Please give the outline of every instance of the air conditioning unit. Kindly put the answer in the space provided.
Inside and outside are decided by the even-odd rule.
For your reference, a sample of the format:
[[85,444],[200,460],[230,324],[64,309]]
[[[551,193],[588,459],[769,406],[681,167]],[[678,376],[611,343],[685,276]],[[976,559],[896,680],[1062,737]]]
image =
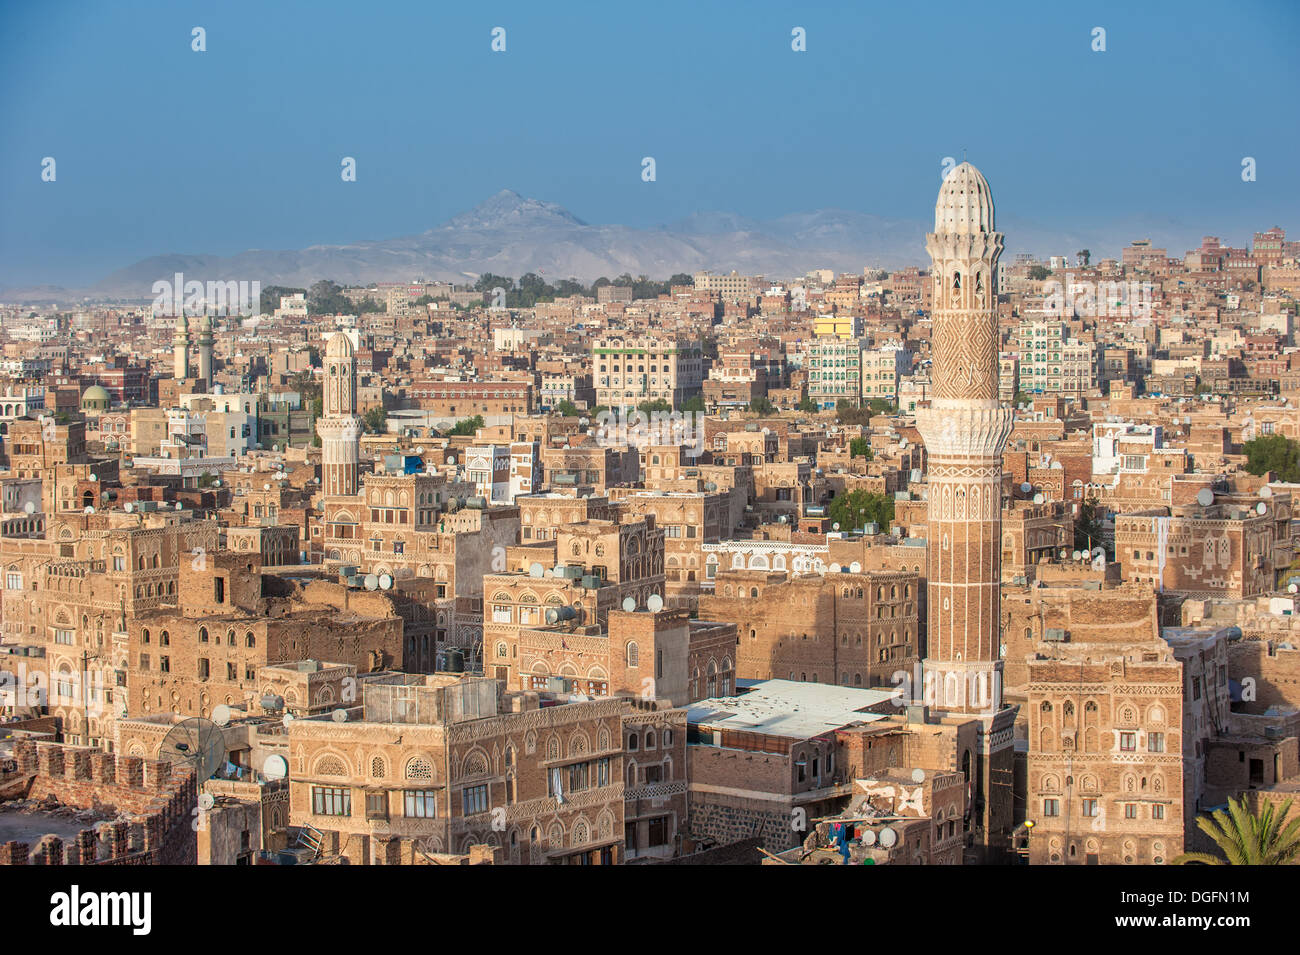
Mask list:
[[1047,642],[1065,642],[1067,638],[1067,632],[1061,628],[1046,628],[1044,638]]

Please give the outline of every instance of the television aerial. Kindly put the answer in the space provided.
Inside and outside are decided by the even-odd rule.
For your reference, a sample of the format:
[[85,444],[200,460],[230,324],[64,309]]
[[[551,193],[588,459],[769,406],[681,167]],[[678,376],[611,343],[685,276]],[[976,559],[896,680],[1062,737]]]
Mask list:
[[194,772],[197,783],[201,783],[209,778],[217,771],[225,757],[225,741],[220,727],[211,720],[199,717],[192,717],[183,720],[170,729],[161,743],[158,758]]

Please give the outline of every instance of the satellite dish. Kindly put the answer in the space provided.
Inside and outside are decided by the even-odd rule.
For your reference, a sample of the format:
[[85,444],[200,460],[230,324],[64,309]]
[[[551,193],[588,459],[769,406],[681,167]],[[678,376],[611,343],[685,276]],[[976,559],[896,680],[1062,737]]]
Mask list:
[[292,713],[286,712],[282,718],[282,723],[286,728],[293,722],[295,718]]
[[629,596],[622,601],[622,609],[626,612],[633,612],[636,608],[636,602],[633,597]]
[[456,465],[456,459],[454,455],[448,455],[445,462],[449,465]]
[[[35,505],[32,501],[25,502],[24,509],[25,513],[29,515],[33,514],[35,511]],[[131,507],[128,503],[128,509]]]
[[867,846],[874,846],[877,841],[877,835],[875,831],[868,829],[862,833],[861,838],[862,843]]
[[198,801],[198,808],[203,811],[210,811],[215,805],[215,798],[211,793],[206,792],[199,794]]
[[1208,488],[1204,488],[1197,492],[1197,503],[1203,507],[1207,507],[1214,503],[1214,492]]
[[900,448],[907,448],[909,444],[908,439],[902,438],[900,441]]
[[226,755],[224,738],[219,726],[211,720],[198,717],[193,717],[182,720],[168,731],[160,746],[158,758],[195,772],[196,781],[201,782],[211,777],[222,763]]
[[1062,559],[1066,559],[1069,555],[1069,551],[1065,549],[1060,549],[1059,555]]
[[1045,495],[1040,492],[1035,494],[1032,501],[1036,504],[1042,504],[1046,501]]
[[88,515],[94,514],[95,510],[93,506],[87,505],[84,509],[84,513]]
[[286,779],[288,772],[288,766],[287,762],[283,756],[276,754],[267,757],[263,764],[262,775],[270,780]]
[[[132,502],[126,502],[124,505],[124,510],[128,513],[134,512],[135,506]],[[31,507],[30,503],[28,506]]]
[[271,485],[268,483],[264,483],[264,489],[265,491],[269,491],[271,489]]
[[383,590],[388,590],[392,588],[393,584],[393,579],[391,575],[385,573],[380,575],[378,580],[379,588]]
[[879,841],[881,846],[885,848],[890,848],[897,842],[898,838],[897,832],[893,829],[889,827],[883,827],[879,833]]
[[96,474],[92,473],[88,475],[88,480],[92,482],[97,482],[98,478]]
[[1293,583],[1287,586],[1288,592],[1293,594],[1299,592],[1300,592],[1300,585],[1299,585]]
[[657,594],[651,594],[647,599],[646,604],[649,611],[657,613],[662,610],[664,605],[663,598]]
[[856,561],[850,564],[849,571],[852,573],[860,573],[862,569],[861,564]]
[[831,564],[829,568],[829,572],[833,574],[841,572],[841,565],[837,562]]
[[378,589],[379,581],[377,575],[373,574],[367,574],[364,579],[364,588],[372,591]]
[[925,779],[925,771],[922,769],[914,769],[912,773],[912,780],[916,783],[924,783]]
[[540,562],[532,562],[529,567],[529,576],[532,578],[542,578],[545,574],[545,568]]
[[213,708],[212,715],[213,722],[220,726],[224,727],[230,723],[232,715],[230,707],[224,704],[219,704]]
[[1072,559],[1078,560],[1081,556],[1081,551],[1077,550],[1073,550],[1071,554]]
[[1272,489],[1266,485],[1261,487],[1259,491],[1259,497],[1266,499],[1271,498],[1272,494]]
[[346,709],[341,708],[333,709],[331,716],[333,721],[337,723],[347,722],[348,718],[348,713]]
[[1265,515],[1268,511],[1267,504],[1262,501],[1256,505],[1256,512],[1260,515]]
[[558,610],[553,607],[545,609],[545,619],[548,624],[554,624],[558,622]]

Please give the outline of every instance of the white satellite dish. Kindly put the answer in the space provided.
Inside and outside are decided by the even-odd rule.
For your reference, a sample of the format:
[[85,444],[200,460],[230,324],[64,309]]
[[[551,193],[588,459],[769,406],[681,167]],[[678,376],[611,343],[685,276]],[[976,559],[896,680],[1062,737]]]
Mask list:
[[636,608],[636,602],[634,598],[628,595],[622,602],[622,609],[626,612],[633,612]]
[[388,590],[392,588],[393,584],[393,577],[390,575],[385,573],[380,575],[378,580],[379,588],[383,590]]
[[449,465],[456,465],[456,459],[454,455],[448,455],[445,462]]
[[287,777],[288,773],[288,764],[284,757],[278,754],[274,754],[266,758],[263,764],[262,775],[268,779],[273,780],[283,779]]
[[[124,505],[124,510],[128,513],[134,512],[135,506],[132,502],[126,502]],[[31,507],[30,503],[28,506]]]
[[1267,504],[1262,501],[1256,504],[1256,512],[1260,515],[1265,515],[1268,509]]
[[94,514],[95,510],[93,506],[87,505],[84,509],[84,513],[88,515]]
[[378,589],[379,581],[377,575],[373,574],[367,574],[364,579],[364,588],[372,591]]
[[1043,504],[1046,499],[1044,494],[1040,492],[1035,494],[1032,501],[1036,504]]
[[1287,586],[1288,592],[1294,594],[1300,591],[1300,585],[1293,583]]
[[[24,510],[26,514],[30,515],[34,513],[36,508],[34,502],[29,501],[24,504]],[[129,503],[126,507],[130,508]]]
[[877,836],[875,831],[868,829],[861,834],[861,840],[864,845],[869,846],[874,846],[877,841]]
[[647,599],[646,603],[648,610],[655,613],[662,611],[664,604],[663,598],[657,594],[651,594]]
[[223,704],[219,704],[213,708],[212,715],[212,721],[219,726],[225,726],[229,724],[232,716],[230,706]]
[[532,562],[529,567],[529,576],[532,578],[542,578],[545,574],[545,568],[540,562]]
[[[841,571],[841,565],[836,562],[831,564],[829,568],[829,572],[833,574],[840,573]],[[836,526],[838,529],[838,524]]]
[[1197,494],[1197,501],[1200,506],[1207,507],[1214,503],[1214,492],[1208,488],[1202,488]]
[[1081,551],[1077,550],[1073,550],[1071,555],[1072,559],[1078,560],[1081,556]]
[[331,717],[334,722],[339,723],[346,722],[348,719],[348,713],[346,709],[341,708],[337,708],[332,711]]
[[1266,485],[1261,487],[1259,491],[1259,497],[1266,499],[1271,498],[1272,494],[1272,489]]
[[97,482],[98,478],[96,474],[92,473],[88,475],[88,480],[92,482]]
[[554,624],[558,622],[558,610],[553,607],[545,609],[545,619],[548,624]]
[[880,845],[885,848],[890,848],[897,842],[898,838],[896,831],[889,827],[884,827],[880,831],[879,838]]
[[912,773],[912,780],[916,783],[924,783],[925,779],[925,771],[922,769],[914,769]]
[[290,713],[286,712],[282,718],[282,722],[285,727],[288,727],[290,723],[294,722],[295,717]]
[[849,572],[856,574],[861,572],[862,568],[860,563],[855,561],[849,567]]
[[264,483],[264,489],[265,491],[269,491],[271,489],[271,485],[268,483]]
[[215,798],[211,793],[206,792],[199,794],[198,801],[198,808],[203,811],[210,811],[215,805]]
[[1022,482],[1020,486],[1021,493],[1029,494],[1032,490],[1032,485],[1027,482]]

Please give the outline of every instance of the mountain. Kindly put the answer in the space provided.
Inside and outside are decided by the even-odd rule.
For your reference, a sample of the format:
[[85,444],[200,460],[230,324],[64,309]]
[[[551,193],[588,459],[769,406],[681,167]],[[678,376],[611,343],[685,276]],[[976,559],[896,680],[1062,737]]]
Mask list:
[[[721,211],[699,213],[678,221],[646,229],[586,223],[558,205],[503,190],[477,206],[424,233],[393,239],[291,250],[249,250],[230,256],[171,254],[150,257],[115,272],[88,289],[33,288],[0,290],[0,301],[37,302],[116,299],[143,302],[153,299],[152,284],[182,271],[189,281],[258,281],[264,286],[306,287],[323,278],[346,284],[423,279],[467,282],[486,272],[515,277],[534,271],[548,279],[613,277],[625,273],[661,279],[676,273],[708,269],[766,275],[775,278],[799,276],[816,267],[855,272],[867,266],[889,269],[928,264],[924,244],[929,221],[892,219],[834,208],[759,220]],[[1194,232],[1175,222],[1130,222],[1103,235],[1093,230],[1060,230],[1000,217],[999,226],[1010,238],[1007,256],[1017,251],[1072,255],[1081,248],[1091,248],[1094,261],[1117,252],[1132,239],[1148,236],[1177,254],[1200,243],[1187,244]]]

